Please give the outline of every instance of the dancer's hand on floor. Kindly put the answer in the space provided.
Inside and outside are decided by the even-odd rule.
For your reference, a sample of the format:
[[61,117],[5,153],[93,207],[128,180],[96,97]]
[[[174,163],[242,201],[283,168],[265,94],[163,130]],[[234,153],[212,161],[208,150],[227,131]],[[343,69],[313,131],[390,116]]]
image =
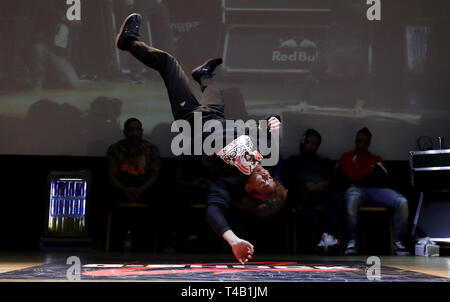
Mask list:
[[233,253],[238,261],[242,264],[244,264],[248,262],[248,260],[252,259],[252,256],[254,252],[254,248],[252,244],[245,240],[241,239],[235,235],[233,231],[230,229],[222,233],[222,237],[228,242],[232,249]]
[[232,243],[232,249],[235,256],[238,261],[242,264],[244,264],[248,262],[248,260],[252,259],[252,256],[254,252],[254,248],[252,244],[251,244],[247,241],[242,239],[238,239],[236,242]]

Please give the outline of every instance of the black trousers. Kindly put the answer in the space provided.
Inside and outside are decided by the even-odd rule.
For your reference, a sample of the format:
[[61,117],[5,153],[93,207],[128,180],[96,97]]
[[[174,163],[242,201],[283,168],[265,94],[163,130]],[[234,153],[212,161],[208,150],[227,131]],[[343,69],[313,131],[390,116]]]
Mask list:
[[199,102],[190,89],[189,84],[189,80],[181,66],[175,58],[170,54],[166,52],[149,46],[141,41],[134,41],[129,51],[137,59],[147,66],[159,72],[165,84],[167,90],[173,116],[175,120],[183,119],[192,122],[194,112],[201,112],[203,117],[203,122],[210,119],[224,119],[224,103],[222,94],[211,82],[207,87],[203,93]]
[[[344,201],[343,196],[333,189],[328,189],[322,193],[316,194],[312,193],[309,189],[303,187],[298,190],[298,198],[303,207],[304,213],[308,226],[314,234],[315,240],[319,240],[321,235],[326,232],[335,236],[339,236],[339,227],[341,223],[344,206]],[[325,207],[325,214],[323,217],[316,209],[317,204]]]

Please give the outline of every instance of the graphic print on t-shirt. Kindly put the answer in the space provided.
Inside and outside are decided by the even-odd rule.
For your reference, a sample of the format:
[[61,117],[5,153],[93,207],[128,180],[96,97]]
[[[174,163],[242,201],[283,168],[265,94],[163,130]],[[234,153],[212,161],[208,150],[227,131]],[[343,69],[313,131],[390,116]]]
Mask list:
[[120,171],[125,173],[129,175],[137,176],[138,175],[142,175],[146,173],[145,166],[146,168],[146,160],[145,155],[142,155],[136,158],[131,158],[124,161],[120,166]]
[[243,174],[250,175],[253,170],[262,159],[262,155],[257,151],[253,149],[253,144],[249,136],[245,135],[241,135],[236,139],[229,144],[216,154],[228,164],[236,166]]

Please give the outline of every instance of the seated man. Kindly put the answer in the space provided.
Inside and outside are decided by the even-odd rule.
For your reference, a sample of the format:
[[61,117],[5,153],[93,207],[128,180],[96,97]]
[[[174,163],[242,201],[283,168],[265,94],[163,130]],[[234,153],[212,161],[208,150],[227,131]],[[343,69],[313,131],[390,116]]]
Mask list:
[[143,130],[141,122],[135,118],[130,118],[124,124],[124,128],[123,132],[125,139],[119,141],[109,147],[107,152],[108,158],[108,177],[110,182],[117,190],[119,194],[117,201],[133,203],[140,202],[149,202],[151,198],[150,191],[158,178],[161,163],[159,149],[154,145],[142,138],[143,134]]
[[[272,179],[269,172],[260,165],[261,155],[257,150],[253,150],[253,143],[248,136],[242,135],[224,148],[215,151],[214,155],[204,156],[203,160],[212,176],[213,182],[210,186],[207,204],[207,219],[215,232],[229,243],[236,258],[243,264],[253,257],[254,248],[252,244],[236,236],[229,226],[225,218],[225,212],[230,206],[232,201],[238,202],[240,206],[259,215],[270,216],[283,205],[287,192],[281,184]],[[188,80],[183,70],[175,58],[168,53],[149,46],[139,40],[139,30],[142,17],[138,14],[132,14],[126,18],[116,39],[116,45],[120,50],[128,51],[135,57],[147,66],[159,72],[163,79],[167,90],[174,119],[188,121],[192,124],[196,112],[201,113],[203,124],[211,120],[219,122],[225,130],[219,134],[222,139],[231,134],[235,133],[236,128],[228,129],[224,114],[224,106],[220,91],[213,86],[211,82],[215,68],[222,63],[222,59],[213,59],[193,70],[192,76],[201,86],[203,93],[199,103],[190,89]],[[278,131],[280,124],[279,119],[273,115],[268,118],[268,131]],[[203,126],[200,134],[203,138],[211,134],[204,131]]]
[[[322,139],[320,133],[313,129],[308,129],[301,138],[300,147],[300,155],[295,157],[290,161],[289,168],[289,184],[290,198],[293,198],[294,206],[302,205],[306,220],[313,234],[313,239],[318,241],[316,248],[326,253],[329,251],[338,252],[339,244],[339,240],[335,237],[338,235],[340,222],[344,204],[344,199],[338,191],[334,189],[334,168],[330,160],[317,154]],[[316,210],[316,206],[324,206],[326,214],[321,221],[320,213]]]
[[392,189],[388,188],[388,174],[382,159],[378,156],[371,154],[368,150],[371,140],[372,134],[365,126],[356,133],[355,150],[343,154],[340,160],[340,170],[347,184],[348,188],[345,193],[348,244],[345,253],[347,255],[357,254],[357,248],[356,242],[357,234],[357,221],[359,208],[363,205],[383,206],[392,210],[394,214],[393,218],[394,234],[394,246],[397,255],[409,255],[401,240],[406,233],[408,218],[408,202],[406,198]]
[[[108,162],[108,179],[112,189],[109,193],[111,206],[113,207],[118,204],[130,203],[130,207],[122,207],[117,213],[120,217],[114,221],[120,221],[120,231],[125,234],[129,232],[134,245],[133,249],[140,248],[148,248],[148,238],[149,232],[155,225],[160,226],[164,224],[164,233],[163,237],[166,237],[164,244],[169,245],[168,239],[171,235],[170,222],[162,219],[161,213],[168,212],[166,206],[161,200],[156,182],[158,181],[161,163],[159,149],[154,145],[142,138],[143,134],[143,130],[141,122],[135,118],[130,118],[124,124],[123,134],[125,138],[113,144],[109,147],[107,152]],[[151,210],[150,212],[140,210],[133,207],[133,203],[137,205],[142,203],[147,205]],[[139,238],[145,238],[145,240],[136,240]]]

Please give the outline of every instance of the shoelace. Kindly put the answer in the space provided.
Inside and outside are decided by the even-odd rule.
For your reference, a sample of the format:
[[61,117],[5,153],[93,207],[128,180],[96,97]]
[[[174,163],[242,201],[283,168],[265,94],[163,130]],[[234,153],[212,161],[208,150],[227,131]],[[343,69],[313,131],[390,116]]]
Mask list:
[[331,235],[327,235],[326,242],[327,246],[331,246],[335,244],[339,243],[339,240],[335,238],[335,237]]
[[348,249],[354,249],[356,245],[355,241],[352,240],[348,243],[347,248]]
[[401,242],[397,241],[395,242],[395,246],[397,249],[404,250],[405,248],[405,247]]

